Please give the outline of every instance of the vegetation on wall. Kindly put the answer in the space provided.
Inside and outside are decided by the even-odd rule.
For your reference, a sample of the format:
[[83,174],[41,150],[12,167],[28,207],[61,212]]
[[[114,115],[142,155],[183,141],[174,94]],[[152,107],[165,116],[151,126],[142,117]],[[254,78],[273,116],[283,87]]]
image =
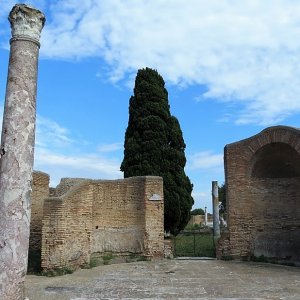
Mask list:
[[164,183],[164,199],[165,203],[164,220],[165,231],[176,234],[185,227],[190,217],[190,211],[194,201],[191,195],[192,189],[192,185],[184,170],[186,162],[185,153],[185,145],[181,129],[178,120],[170,114],[170,109],[168,99],[168,95],[163,78],[157,71],[149,68],[145,68],[138,71],[135,82],[134,95],[130,98],[129,115],[129,121],[125,136],[124,149],[124,158],[120,168],[124,173],[124,177],[153,175],[163,177]]

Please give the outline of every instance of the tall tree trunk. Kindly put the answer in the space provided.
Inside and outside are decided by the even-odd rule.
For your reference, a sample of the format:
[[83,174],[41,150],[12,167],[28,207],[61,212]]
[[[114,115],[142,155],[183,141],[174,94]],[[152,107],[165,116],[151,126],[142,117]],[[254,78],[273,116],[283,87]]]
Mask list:
[[33,163],[36,115],[36,99],[37,71],[40,33],[45,21],[44,15],[39,11],[25,5],[15,5],[9,15],[12,33],[9,64],[3,121],[1,145],[0,174],[0,300],[24,300],[24,280],[27,269],[31,202],[30,195]]

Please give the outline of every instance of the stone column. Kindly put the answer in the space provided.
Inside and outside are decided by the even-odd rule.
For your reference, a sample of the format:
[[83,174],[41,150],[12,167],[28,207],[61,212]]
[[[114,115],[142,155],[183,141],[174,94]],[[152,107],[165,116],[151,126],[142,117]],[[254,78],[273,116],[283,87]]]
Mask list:
[[205,207],[205,212],[204,210],[205,214],[205,220],[204,223],[206,227],[207,225],[207,220],[208,222],[207,217],[207,207]]
[[219,206],[218,187],[218,182],[216,181],[212,181],[212,193],[213,211],[213,225],[214,241],[216,242],[220,237],[220,231],[219,212]]
[[30,199],[35,137],[37,72],[40,33],[46,20],[42,12],[22,4],[16,4],[9,14],[9,20],[11,25],[12,37],[10,41],[10,53],[6,91],[1,141],[0,176],[0,299],[11,300],[24,300],[24,282],[27,266],[31,201]]

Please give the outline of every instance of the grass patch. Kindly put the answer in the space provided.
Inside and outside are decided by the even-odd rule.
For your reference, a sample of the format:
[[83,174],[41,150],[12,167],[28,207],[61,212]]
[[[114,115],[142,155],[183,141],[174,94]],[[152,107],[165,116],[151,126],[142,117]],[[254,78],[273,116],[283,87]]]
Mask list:
[[115,257],[112,252],[108,252],[106,253],[93,253],[91,257],[90,256],[90,261],[86,268],[92,268],[97,267],[101,265],[106,265],[110,264]]
[[112,253],[110,252],[107,253],[102,256],[104,266],[105,265],[111,264],[110,263],[114,257]]
[[174,239],[175,255],[181,257],[179,256],[208,257],[215,257],[215,250],[214,246],[213,235],[208,233],[209,234],[178,234]]
[[131,253],[130,255],[125,258],[125,260],[127,263],[139,261],[148,261],[148,260],[147,256],[142,255],[138,254]]
[[91,257],[90,259],[89,268],[93,268],[99,266],[103,264],[102,259],[97,257]]

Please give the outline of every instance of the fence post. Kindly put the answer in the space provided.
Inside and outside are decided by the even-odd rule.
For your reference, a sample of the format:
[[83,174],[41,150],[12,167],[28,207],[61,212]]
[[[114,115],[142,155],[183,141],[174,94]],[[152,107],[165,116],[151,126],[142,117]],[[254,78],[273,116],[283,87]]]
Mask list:
[[193,233],[194,239],[194,257],[196,253],[196,242],[195,238],[196,236],[195,232]]

